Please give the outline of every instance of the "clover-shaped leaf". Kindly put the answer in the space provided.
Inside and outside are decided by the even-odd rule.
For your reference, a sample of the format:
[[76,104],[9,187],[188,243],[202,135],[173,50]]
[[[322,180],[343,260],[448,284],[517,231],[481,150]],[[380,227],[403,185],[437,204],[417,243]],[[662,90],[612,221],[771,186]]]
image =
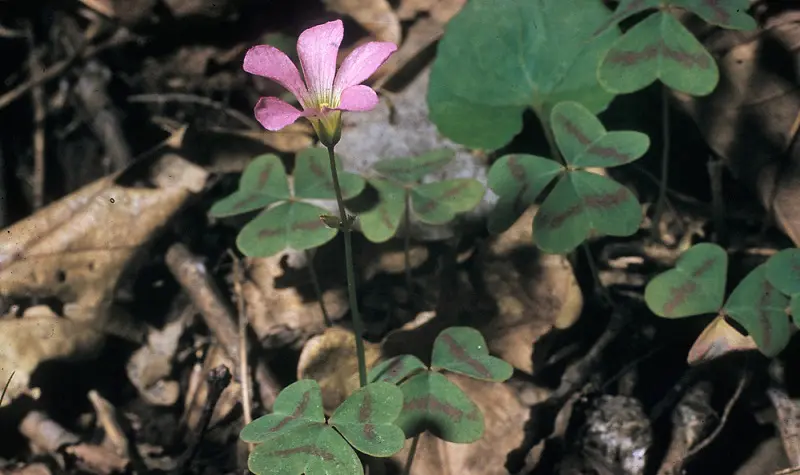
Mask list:
[[359,389],[352,394],[336,409],[329,421],[352,446],[363,453],[380,457],[386,457],[392,455],[402,449],[405,439],[404,432],[394,422],[402,410],[403,404],[403,393],[396,385],[385,382],[375,382]]
[[789,304],[789,298],[780,292],[768,281],[766,273],[766,265],[762,264],[749,273],[734,290],[726,302],[722,311],[743,326],[754,339],[761,352],[770,357],[775,356],[787,345],[790,337],[789,319],[786,311]]
[[480,410],[461,389],[440,373],[426,371],[413,376],[400,386],[404,394],[403,410],[395,423],[403,429],[407,437],[412,437],[427,430],[437,437],[449,442],[462,443],[471,443],[481,438],[484,430],[484,418]]
[[241,176],[238,190],[232,194],[214,204],[209,212],[211,216],[218,217],[232,216],[245,213],[266,207],[278,201],[289,199],[290,193],[284,167],[279,157],[273,154],[257,156],[247,167]]
[[757,24],[755,20],[745,12],[750,8],[750,4],[749,0],[727,0],[723,1],[711,0],[669,0],[669,4],[681,7],[694,13],[709,23],[730,29],[749,30],[756,28]]
[[381,362],[371,369],[368,375],[368,380],[372,382],[381,381],[397,384],[408,377],[420,371],[427,370],[427,367],[416,357],[412,355],[398,355]]
[[[309,148],[298,153],[295,168],[293,172],[294,180],[294,195],[301,199],[325,199],[332,200],[336,199],[328,153],[327,149],[317,148]],[[355,174],[341,172],[342,166],[340,157],[336,156],[335,159],[337,164],[338,176],[343,199],[348,199],[356,196],[363,190],[365,183],[363,178]]]
[[363,471],[359,459],[347,442],[332,428],[325,423],[319,384],[312,380],[300,380],[285,388],[276,399],[272,413],[261,417],[248,424],[240,433],[240,437],[243,441],[258,444],[249,456],[248,465],[250,471],[258,475],[267,474],[323,475],[346,474],[360,475]]
[[401,158],[382,160],[375,164],[374,170],[384,177],[390,178],[400,183],[409,184],[417,182],[425,176],[440,169],[453,160],[455,154],[453,150],[449,149],[439,149],[428,152],[416,157],[408,158]]
[[431,73],[428,100],[431,119],[443,134],[459,143],[476,148],[497,148],[505,144],[522,129],[522,112],[531,106],[543,122],[549,121],[551,107],[560,101],[571,100],[578,101],[594,112],[602,111],[614,97],[598,84],[596,72],[601,57],[619,35],[616,26],[598,35],[593,33],[610,18],[610,11],[598,0],[470,0],[448,24],[445,34],[439,45]]
[[793,248],[783,250],[772,256],[766,263],[766,275],[771,284],[785,294],[790,295],[800,293],[800,249]]
[[715,60],[697,39],[669,12],[659,11],[636,24],[614,43],[603,59],[598,71],[598,79],[607,90],[616,94],[634,92],[647,86],[659,78],[669,88],[697,96],[704,96],[713,91],[719,79],[719,73]]
[[470,327],[450,327],[440,333],[435,340],[432,353],[432,368],[446,370],[472,377],[476,379],[499,382],[504,381],[511,377],[513,370],[512,366],[501,359],[489,355],[488,348],[484,339],[480,332]]
[[458,213],[469,211],[479,204],[485,193],[483,185],[475,179],[465,178],[459,178],[418,185],[410,189],[411,205],[416,217],[421,221],[430,224],[444,224],[454,219]]
[[[302,200],[336,199],[327,150],[321,149],[307,149],[298,153],[295,163],[293,186],[295,192],[291,192],[283,164],[276,155],[266,155],[258,157],[247,167],[240,180],[240,187],[236,192],[215,204],[210,211],[213,216],[229,216],[263,208],[267,208],[242,228],[237,238],[237,246],[245,255],[257,257],[271,256],[287,248],[305,250],[320,246],[334,237],[337,230],[328,227],[320,218],[327,210]],[[351,173],[338,172],[343,197],[347,199],[355,196],[363,190],[365,183],[361,177]]]
[[645,290],[645,299],[648,306],[656,315],[668,318],[679,318],[718,311],[722,305],[724,297],[727,268],[727,253],[718,244],[702,243],[693,246],[682,253],[674,268],[659,275],[650,281]]
[[628,163],[641,157],[649,147],[649,138],[644,134],[632,131],[607,132],[601,123],[587,108],[576,102],[568,101],[557,104],[553,109],[550,122],[556,142],[568,167],[562,166],[553,161],[530,155],[515,155],[503,157],[495,163],[489,173],[489,187],[500,196],[493,216],[489,219],[489,230],[496,233],[507,229],[550,183],[555,177],[560,176],[556,185],[544,201],[534,220],[533,231],[535,242],[540,249],[552,253],[565,253],[571,251],[592,233],[616,236],[625,236],[635,233],[641,222],[641,211],[637,200],[627,188],[608,178],[581,170],[582,167],[612,167]]
[[800,294],[793,294],[790,299],[790,311],[794,323],[797,328],[800,328]]
[[469,211],[479,204],[485,192],[483,185],[475,179],[453,179],[430,183],[419,184],[420,179],[443,166],[453,158],[453,152],[449,150],[436,150],[417,157],[385,160],[377,163],[373,169],[382,176],[370,179],[370,184],[378,191],[378,202],[376,206],[360,215],[361,230],[371,242],[384,242],[395,235],[403,219],[403,215],[409,203],[416,219],[428,224],[444,224],[454,219],[458,213]]

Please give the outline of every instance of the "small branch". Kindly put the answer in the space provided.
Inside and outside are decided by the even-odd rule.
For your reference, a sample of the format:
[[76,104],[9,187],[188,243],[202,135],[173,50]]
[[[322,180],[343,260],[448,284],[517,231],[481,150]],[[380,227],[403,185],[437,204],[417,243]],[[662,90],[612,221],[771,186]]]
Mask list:
[[2,393],[0,393],[0,407],[2,407],[2,404],[11,382],[15,374],[15,371],[12,371],[9,377],[4,386]]
[[[34,118],[34,126],[32,143],[34,162],[33,175],[31,183],[34,210],[40,209],[44,204],[45,158],[45,132],[44,125],[46,114],[44,89],[42,84],[33,86],[31,95],[33,104]],[[29,74],[32,77],[43,69],[39,60],[39,54],[35,47],[32,30],[29,28],[28,32],[29,56],[28,66]]]
[[[166,255],[166,263],[172,273],[188,295],[203,317],[206,324],[216,337],[230,358],[236,361],[240,358],[239,334],[234,320],[235,318],[216,284],[208,273],[205,265],[202,260],[191,254],[183,244],[177,243],[169,248]],[[255,369],[255,376],[259,384],[259,393],[262,404],[270,411],[280,390],[280,385],[263,360],[259,360]],[[244,378],[245,374],[238,377]]]
[[712,433],[706,438],[690,449],[687,453],[683,464],[692,457],[708,446],[721,432],[725,425],[733,407],[741,395],[748,379],[748,372],[743,369],[742,374],[736,389],[730,400],[727,403],[725,407],[719,423]]
[[152,103],[163,104],[169,102],[193,103],[214,109],[222,112],[246,126],[248,129],[262,131],[262,127],[250,117],[217,101],[212,100],[205,97],[182,93],[165,93],[161,94],[140,94],[129,96],[127,101],[137,103]]
[[241,385],[243,414],[243,421],[245,426],[249,424],[252,420],[250,377],[250,372],[248,364],[247,334],[248,322],[248,317],[246,311],[246,304],[242,290],[242,283],[244,277],[240,262],[233,252],[228,251],[233,261],[234,287],[234,292],[237,299],[238,321],[239,353],[239,369]]
[[200,444],[204,437],[207,431],[215,408],[223,392],[228,386],[232,380],[232,376],[229,369],[226,366],[222,365],[208,372],[206,380],[208,386],[208,390],[206,402],[204,406],[199,425],[199,430],[195,432],[194,438],[189,445],[190,449],[187,451],[187,455],[176,472],[176,475],[181,474],[190,473],[191,463],[195,458],[199,450]]
[[404,468],[403,475],[410,475],[411,468],[415,455],[417,447],[421,434],[417,434],[413,439]]

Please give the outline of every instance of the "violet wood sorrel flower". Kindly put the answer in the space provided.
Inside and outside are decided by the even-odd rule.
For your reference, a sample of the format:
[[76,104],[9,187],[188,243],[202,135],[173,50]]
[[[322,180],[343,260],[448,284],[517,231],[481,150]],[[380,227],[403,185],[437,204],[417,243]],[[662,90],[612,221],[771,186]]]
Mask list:
[[296,45],[305,80],[301,78],[299,71],[286,54],[269,45],[258,45],[249,49],[245,56],[243,67],[246,72],[268,78],[280,84],[295,96],[302,107],[302,111],[275,97],[261,97],[254,109],[256,119],[268,130],[277,131],[303,117],[310,120],[321,142],[326,146],[335,146],[341,135],[341,111],[369,111],[378,104],[378,97],[374,90],[362,83],[380,67],[397,48],[395,44],[388,42],[370,42],[356,48],[346,57],[337,73],[336,68],[338,51],[343,38],[343,24],[339,19],[307,29],[300,34]]

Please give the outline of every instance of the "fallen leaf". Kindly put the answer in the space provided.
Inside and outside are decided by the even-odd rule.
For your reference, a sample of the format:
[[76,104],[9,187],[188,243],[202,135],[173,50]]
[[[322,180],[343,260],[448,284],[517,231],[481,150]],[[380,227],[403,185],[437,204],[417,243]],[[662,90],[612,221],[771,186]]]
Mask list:
[[[203,189],[207,175],[204,170],[174,154],[165,154],[134,165],[127,170],[97,181],[42,209],[32,216],[4,229],[0,235],[0,296],[11,301],[16,298],[56,298],[64,304],[64,318],[53,316],[0,320],[0,338],[8,338],[8,342],[0,345],[0,379],[6,380],[12,371],[17,371],[6,401],[20,394],[27,384],[31,372],[43,360],[87,353],[102,341],[101,332],[110,327],[112,302],[121,277],[134,269],[143,247],[174,215],[191,195]],[[135,179],[148,183],[150,188],[125,185]],[[32,341],[24,335],[34,335],[40,340]]]
[[[491,318],[479,309],[474,316],[475,325],[487,340],[490,351],[522,371],[533,374],[532,347],[538,339],[555,328],[561,329],[568,328],[578,319],[583,307],[583,297],[570,263],[564,255],[544,254],[536,249],[532,239],[532,224],[537,208],[531,207],[511,227],[492,242],[486,256],[481,262],[485,292],[497,308]],[[529,263],[524,267],[520,266],[521,262]]]
[[118,455],[105,447],[83,443],[68,447],[64,451],[80,460],[78,465],[94,473],[104,475],[109,475],[113,473],[123,473],[129,464],[129,460]]
[[[358,365],[355,347],[355,337],[352,331],[337,327],[330,327],[321,334],[310,339],[303,348],[298,363],[297,375],[298,379],[313,379],[318,382],[322,391],[323,406],[329,414],[335,409],[355,390],[359,387]],[[368,369],[377,362],[380,355],[379,345],[364,341]]]
[[712,360],[730,352],[739,351],[744,351],[758,349],[755,340],[749,336],[745,336],[728,323],[723,316],[717,316],[703,331],[690,349],[687,360],[688,364],[695,364]]
[[350,16],[358,22],[363,28],[369,32],[379,41],[388,41],[397,44],[401,43],[402,33],[399,21],[388,0],[323,0],[327,7],[332,11]]

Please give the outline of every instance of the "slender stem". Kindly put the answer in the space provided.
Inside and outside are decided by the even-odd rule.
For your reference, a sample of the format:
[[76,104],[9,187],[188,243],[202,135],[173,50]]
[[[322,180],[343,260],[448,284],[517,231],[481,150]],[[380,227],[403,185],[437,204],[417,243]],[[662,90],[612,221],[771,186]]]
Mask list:
[[323,299],[323,294],[319,279],[313,261],[313,254],[310,250],[306,250],[305,254],[312,283],[315,292],[317,296],[323,317],[326,327],[331,327],[332,323]]
[[581,246],[585,253],[587,259],[588,265],[593,276],[596,284],[604,299],[612,308],[615,306],[613,300],[609,294],[608,289],[604,286],[602,284],[597,266],[596,265],[594,258],[588,245],[584,241]]
[[412,291],[412,275],[411,270],[410,247],[410,236],[411,232],[410,221],[411,218],[410,213],[410,204],[408,198],[408,193],[407,189],[404,193],[404,221],[405,225],[404,244],[404,269],[406,286],[410,298]]
[[552,132],[551,125],[549,120],[540,120],[542,124],[544,134],[550,150],[552,157],[552,159],[557,161],[566,167],[566,162],[559,150],[556,143]]
[[2,393],[0,393],[0,405],[2,405],[3,400],[6,394],[12,380],[15,374],[15,371],[12,371],[2,391]]
[[411,466],[414,458],[417,447],[419,441],[420,435],[418,434],[413,438],[405,466],[404,468],[403,475],[410,475]]
[[653,230],[656,235],[659,233],[660,224],[667,198],[670,145],[669,103],[668,90],[666,86],[662,86],[662,138],[661,179],[658,198],[653,218]]
[[351,235],[351,223],[348,219],[340,186],[335,161],[334,146],[332,145],[327,147],[329,155],[329,159],[335,193],[340,214],[340,226],[344,235],[346,268],[348,293],[350,306],[352,312],[359,372],[359,379],[361,388],[367,384],[366,360],[363,338],[363,323],[358,309]]

